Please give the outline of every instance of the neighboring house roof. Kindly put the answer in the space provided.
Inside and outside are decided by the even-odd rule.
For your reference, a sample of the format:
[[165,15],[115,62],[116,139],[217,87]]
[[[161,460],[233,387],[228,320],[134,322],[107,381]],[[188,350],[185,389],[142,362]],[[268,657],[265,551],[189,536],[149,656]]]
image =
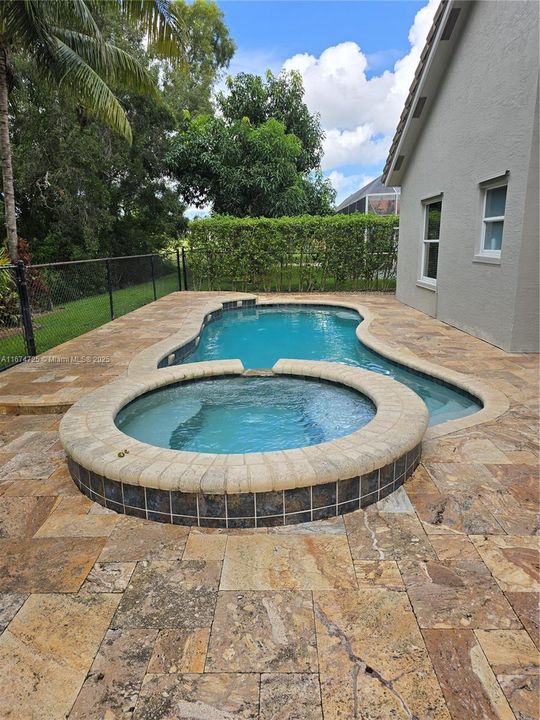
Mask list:
[[399,186],[425,120],[439,90],[444,74],[451,60],[466,19],[474,0],[442,0],[437,10],[430,30],[394,136],[383,172],[382,179],[386,184]]
[[379,177],[370,182],[343,200],[336,209],[336,213],[357,202],[368,195],[374,194],[395,193],[397,189],[385,186],[382,182],[382,176]]

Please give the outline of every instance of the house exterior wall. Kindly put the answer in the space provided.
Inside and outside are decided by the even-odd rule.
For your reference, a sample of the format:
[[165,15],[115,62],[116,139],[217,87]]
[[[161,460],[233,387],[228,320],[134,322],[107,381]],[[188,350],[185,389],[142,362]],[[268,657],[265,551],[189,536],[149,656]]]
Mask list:
[[[538,121],[538,6],[536,2],[487,2],[483,0],[474,4],[412,156],[408,160],[402,184],[397,284],[397,296],[401,301],[509,351],[538,351],[538,208],[538,140],[535,125]],[[509,174],[502,249],[500,263],[479,262],[477,257],[482,227],[483,193],[481,182],[503,175],[507,170]],[[442,194],[442,208],[437,285],[436,292],[418,285],[424,224],[423,200]]]

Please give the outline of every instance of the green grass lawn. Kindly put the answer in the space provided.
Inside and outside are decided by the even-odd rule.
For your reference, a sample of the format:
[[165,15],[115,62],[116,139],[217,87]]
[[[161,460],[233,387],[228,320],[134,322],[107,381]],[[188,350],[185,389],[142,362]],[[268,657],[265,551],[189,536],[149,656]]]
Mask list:
[[190,290],[223,290],[253,292],[308,292],[323,291],[327,292],[338,291],[370,291],[377,290],[386,291],[395,289],[395,277],[386,280],[380,279],[377,283],[360,278],[353,280],[346,280],[338,282],[331,276],[323,278],[319,269],[311,269],[306,265],[302,269],[297,265],[289,265],[282,269],[278,267],[270,269],[264,276],[255,278],[254,283],[245,283],[241,278],[237,280],[225,277],[216,277],[211,280],[203,274],[198,275],[188,271],[188,286]]
[[[59,306],[50,312],[33,315],[34,333],[37,352],[40,353],[102,325],[111,319],[108,292],[68,302]],[[123,315],[145,304],[153,301],[153,291],[152,282],[146,282],[113,292],[113,302],[115,318]],[[21,332],[15,332],[0,339],[0,368],[12,362],[9,358],[26,355],[25,343]],[[156,279],[157,298],[178,290],[178,277],[176,272]]]

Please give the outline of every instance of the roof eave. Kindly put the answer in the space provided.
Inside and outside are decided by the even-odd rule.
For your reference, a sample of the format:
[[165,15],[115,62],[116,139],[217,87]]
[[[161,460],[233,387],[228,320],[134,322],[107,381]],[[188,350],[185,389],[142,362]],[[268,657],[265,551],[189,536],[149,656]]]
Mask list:
[[400,186],[410,159],[423,126],[438,93],[444,75],[449,65],[469,12],[474,0],[442,0],[437,10],[410,89],[397,128],[382,175],[383,184],[393,186]]

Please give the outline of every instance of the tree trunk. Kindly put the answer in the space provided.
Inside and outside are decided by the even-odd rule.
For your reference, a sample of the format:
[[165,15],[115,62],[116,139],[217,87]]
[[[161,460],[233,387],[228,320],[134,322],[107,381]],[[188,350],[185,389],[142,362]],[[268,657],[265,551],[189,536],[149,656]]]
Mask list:
[[9,132],[8,99],[7,56],[7,50],[6,46],[0,46],[0,145],[2,168],[4,201],[5,207],[5,221],[7,232],[8,250],[11,261],[15,263],[18,259],[18,242],[17,225],[14,190],[11,150]]

